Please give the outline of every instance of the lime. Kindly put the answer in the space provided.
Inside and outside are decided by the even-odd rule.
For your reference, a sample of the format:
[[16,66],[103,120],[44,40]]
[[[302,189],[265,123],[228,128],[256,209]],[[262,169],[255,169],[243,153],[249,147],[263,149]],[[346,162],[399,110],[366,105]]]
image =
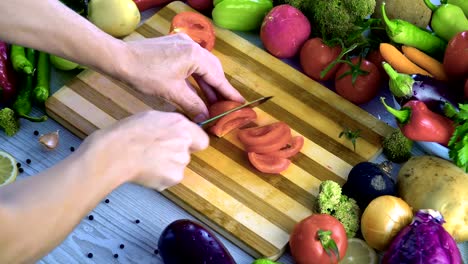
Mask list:
[[5,152],[0,150],[0,187],[4,185],[6,185],[14,181],[15,180],[18,173],[18,169],[16,165],[16,161],[14,157],[9,154]]
[[378,264],[378,258],[377,254],[374,249],[368,246],[364,240],[356,238],[348,239],[348,246],[345,257],[338,263],[343,264],[357,263],[361,264]]
[[255,260],[252,264],[280,264],[280,263],[267,259],[259,259]]

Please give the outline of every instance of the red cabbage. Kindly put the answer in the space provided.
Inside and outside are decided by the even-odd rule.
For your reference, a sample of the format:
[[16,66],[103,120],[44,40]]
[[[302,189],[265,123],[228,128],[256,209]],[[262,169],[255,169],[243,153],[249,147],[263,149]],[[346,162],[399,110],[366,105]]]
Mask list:
[[455,241],[447,231],[441,226],[445,222],[440,212],[429,209],[426,210],[419,210],[416,214],[411,224],[403,228],[392,241],[388,250],[385,254],[382,260],[382,264],[424,264],[428,263],[435,264],[461,264],[462,261],[460,252]]

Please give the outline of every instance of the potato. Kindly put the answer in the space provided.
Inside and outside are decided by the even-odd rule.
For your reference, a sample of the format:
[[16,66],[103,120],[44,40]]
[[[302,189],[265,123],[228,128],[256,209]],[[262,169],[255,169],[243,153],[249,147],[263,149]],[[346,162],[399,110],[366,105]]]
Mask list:
[[375,11],[372,17],[377,18],[382,18],[381,5],[384,1],[386,4],[385,8],[387,16],[391,19],[401,19],[409,22],[422,28],[426,28],[430,22],[432,12],[426,5],[423,0],[376,0],[376,6]]
[[415,156],[405,163],[398,172],[397,185],[399,196],[408,203],[412,208],[414,212],[420,209],[431,209],[438,210],[443,216],[446,222],[443,226],[453,237],[458,242],[468,241],[468,174],[451,162],[443,159],[431,156]]

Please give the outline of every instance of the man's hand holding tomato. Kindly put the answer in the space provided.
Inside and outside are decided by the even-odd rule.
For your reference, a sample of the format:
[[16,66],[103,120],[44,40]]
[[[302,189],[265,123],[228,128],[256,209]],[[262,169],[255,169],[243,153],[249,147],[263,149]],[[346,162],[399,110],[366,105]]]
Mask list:
[[209,114],[206,104],[198,94],[195,89],[187,80],[192,75],[205,95],[209,103],[217,101],[217,94],[228,100],[244,102],[242,95],[227,81],[221,64],[218,58],[195,42],[183,32],[162,37],[131,41],[125,43],[126,55],[121,63],[117,66],[120,73],[116,76],[124,76],[126,81],[133,87],[147,94],[160,96],[179,106],[189,117],[198,122],[208,118]]

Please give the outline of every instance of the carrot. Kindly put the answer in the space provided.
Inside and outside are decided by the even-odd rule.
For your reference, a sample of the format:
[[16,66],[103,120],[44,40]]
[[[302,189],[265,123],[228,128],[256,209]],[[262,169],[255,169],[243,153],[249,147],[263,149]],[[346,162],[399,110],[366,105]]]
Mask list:
[[397,48],[391,44],[387,43],[381,43],[379,49],[382,56],[386,62],[390,64],[390,66],[398,72],[408,74],[418,74],[430,76],[432,77],[432,75],[411,61],[401,52]]
[[449,80],[443,68],[443,64],[425,53],[414,47],[403,45],[402,48],[403,53],[408,59],[433,75],[435,79],[444,80]]

